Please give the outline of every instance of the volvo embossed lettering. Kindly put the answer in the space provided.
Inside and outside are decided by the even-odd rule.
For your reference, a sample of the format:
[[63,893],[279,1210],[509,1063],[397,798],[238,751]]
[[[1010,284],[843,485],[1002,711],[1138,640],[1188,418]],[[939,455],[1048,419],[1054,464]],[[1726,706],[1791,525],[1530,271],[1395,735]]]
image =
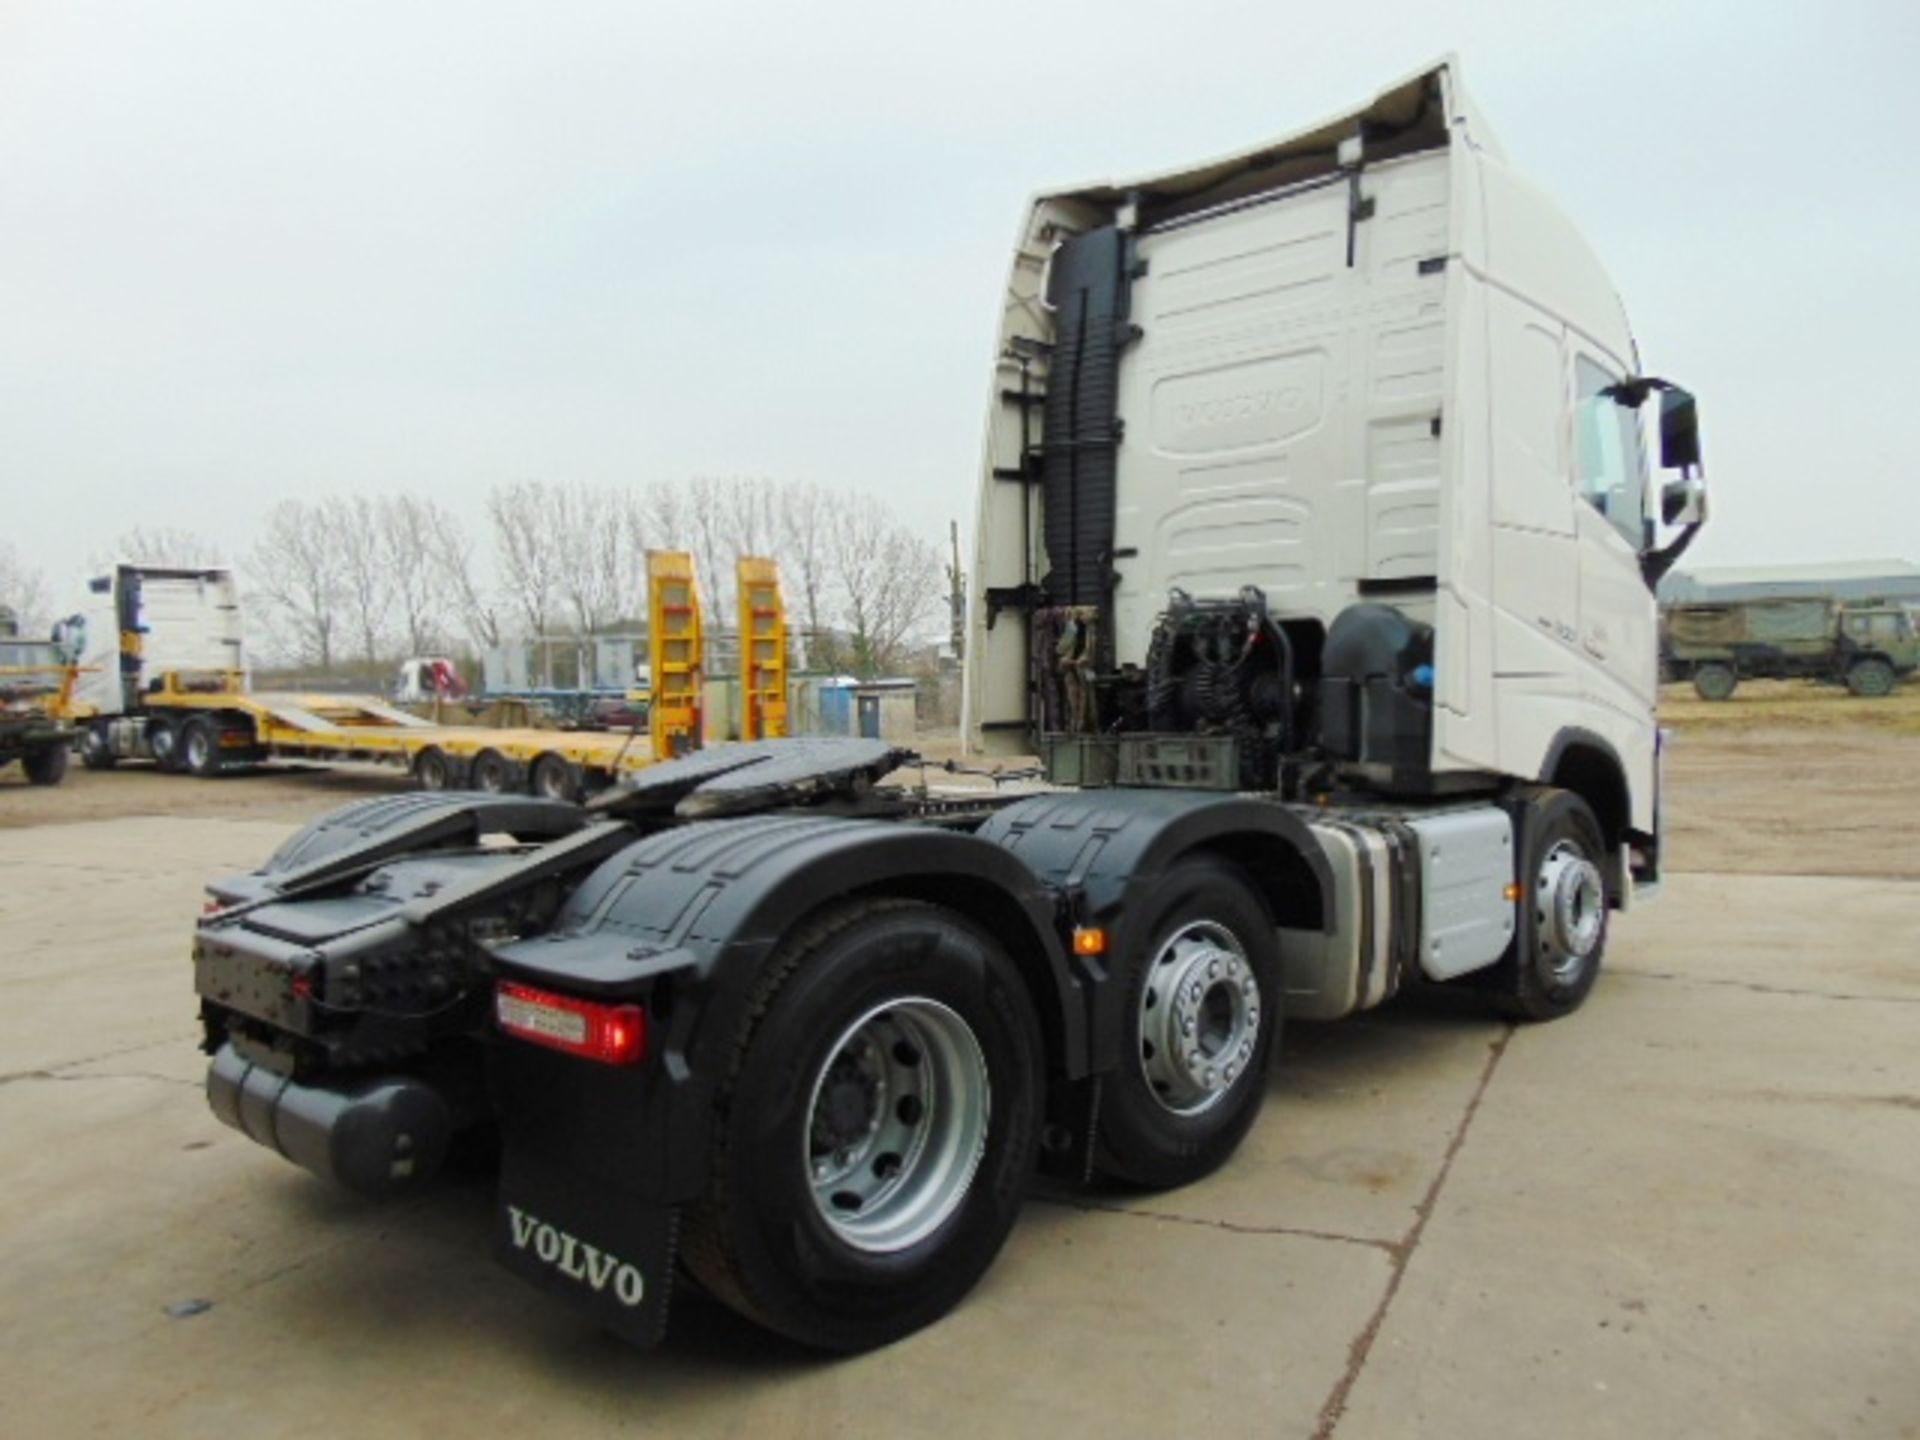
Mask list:
[[[830,1350],[882,1345],[945,1314],[983,1274],[1013,1224],[1032,1172],[1178,1187],[1227,1161],[1257,1116],[1283,1019],[1340,1017],[1419,984],[1472,988],[1511,1016],[1546,1021],[1577,1009],[1596,980],[1612,912],[1649,893],[1662,868],[1652,584],[1705,519],[1692,397],[1643,371],[1614,289],[1567,219],[1511,170],[1446,63],[1302,134],[1194,168],[1042,194],[1020,227],[995,359],[969,620],[966,727],[983,750],[1043,757],[1050,784],[1019,793],[888,787],[908,753],[880,741],[799,739],[710,748],[652,767],[588,804],[452,793],[371,800],[307,827],[258,871],[216,884],[195,945],[213,1107],[228,1122],[317,1172],[372,1193],[422,1184],[454,1143],[498,1137],[500,1258],[640,1343],[658,1338],[680,1276],[771,1329]],[[1651,484],[1643,429],[1671,477]]]

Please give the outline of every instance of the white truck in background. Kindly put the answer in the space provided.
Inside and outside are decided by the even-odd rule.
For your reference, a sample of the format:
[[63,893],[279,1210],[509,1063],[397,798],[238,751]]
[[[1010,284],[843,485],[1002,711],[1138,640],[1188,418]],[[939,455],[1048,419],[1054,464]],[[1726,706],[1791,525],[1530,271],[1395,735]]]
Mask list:
[[[210,778],[272,759],[367,762],[402,767],[426,790],[467,789],[492,793],[527,792],[572,801],[652,762],[660,746],[620,735],[432,723],[371,695],[255,691],[243,656],[241,603],[233,573],[224,567],[169,567],[122,563],[91,579],[81,610],[62,627],[81,667],[71,705],[81,759],[89,769],[106,770],[126,761],[150,761],[164,772]],[[453,673],[448,662],[428,657],[426,681],[443,683]]]
[[[1649,891],[1662,868],[1652,585],[1706,516],[1694,406],[1684,390],[1644,375],[1614,289],[1570,222],[1508,167],[1448,61],[1298,135],[1188,169],[1042,194],[1019,233],[995,360],[969,616],[965,727],[981,749],[1044,756],[1057,789],[952,795],[883,782],[910,754],[878,740],[783,740],[713,748],[654,766],[585,808],[456,795],[382,798],[312,824],[257,871],[216,882],[194,946],[212,1105],[221,1119],[325,1177],[377,1194],[423,1184],[460,1130],[496,1128],[501,1159],[496,1252],[506,1265],[640,1344],[661,1336],[676,1276],[799,1342],[844,1351],[891,1342],[957,1304],[999,1252],[1036,1165],[1061,1178],[1175,1187],[1226,1162],[1256,1118],[1282,1017],[1336,1018],[1425,983],[1469,987],[1526,1020],[1568,1015],[1595,984],[1612,910]],[[1641,421],[1656,409],[1664,485],[1648,478]]]

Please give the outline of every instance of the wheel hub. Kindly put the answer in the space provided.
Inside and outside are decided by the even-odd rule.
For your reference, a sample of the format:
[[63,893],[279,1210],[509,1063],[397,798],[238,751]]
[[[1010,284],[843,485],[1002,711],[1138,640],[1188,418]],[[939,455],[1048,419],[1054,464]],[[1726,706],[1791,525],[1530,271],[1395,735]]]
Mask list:
[[868,1012],[842,1034],[815,1079],[809,1105],[804,1158],[815,1206],[828,1227],[846,1243],[869,1253],[894,1253],[925,1238],[961,1206],[984,1151],[991,1106],[985,1059],[973,1032],[954,1010],[929,998],[891,1001]]
[[1604,884],[1598,867],[1570,842],[1562,840],[1552,847],[1542,863],[1535,890],[1535,930],[1542,961],[1558,982],[1565,983],[1575,978],[1594,952],[1602,932],[1606,902]]
[[1258,984],[1239,940],[1223,926],[1202,920],[1180,929],[1162,945],[1149,967],[1139,1009],[1139,1054],[1149,1089],[1165,1108],[1182,1115],[1198,1114],[1216,1105],[1248,1070],[1256,1050],[1261,1020]]

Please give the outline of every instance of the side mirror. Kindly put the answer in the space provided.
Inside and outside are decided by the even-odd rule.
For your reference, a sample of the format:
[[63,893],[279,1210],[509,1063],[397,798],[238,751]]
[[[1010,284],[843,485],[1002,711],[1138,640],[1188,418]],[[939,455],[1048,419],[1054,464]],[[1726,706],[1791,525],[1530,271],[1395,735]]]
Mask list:
[[1697,412],[1694,395],[1676,386],[1660,390],[1661,468],[1685,471],[1697,469],[1702,465]]
[[[1662,518],[1667,525],[1697,525],[1705,523],[1708,514],[1707,493],[1704,479],[1698,475],[1691,475],[1669,482],[1662,488],[1661,497]],[[1665,445],[1663,436],[1663,460],[1665,455]]]

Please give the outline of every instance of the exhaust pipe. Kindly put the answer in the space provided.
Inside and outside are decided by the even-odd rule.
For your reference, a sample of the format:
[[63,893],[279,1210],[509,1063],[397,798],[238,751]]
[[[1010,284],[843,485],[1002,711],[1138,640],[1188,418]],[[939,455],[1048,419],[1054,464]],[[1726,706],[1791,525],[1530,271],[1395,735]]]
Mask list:
[[343,1090],[310,1086],[246,1060],[228,1043],[215,1054],[206,1079],[209,1106],[221,1121],[315,1174],[366,1196],[391,1196],[420,1188],[437,1173],[448,1149],[452,1127],[450,1108],[436,1091],[416,1078],[397,1076],[362,1080]]

